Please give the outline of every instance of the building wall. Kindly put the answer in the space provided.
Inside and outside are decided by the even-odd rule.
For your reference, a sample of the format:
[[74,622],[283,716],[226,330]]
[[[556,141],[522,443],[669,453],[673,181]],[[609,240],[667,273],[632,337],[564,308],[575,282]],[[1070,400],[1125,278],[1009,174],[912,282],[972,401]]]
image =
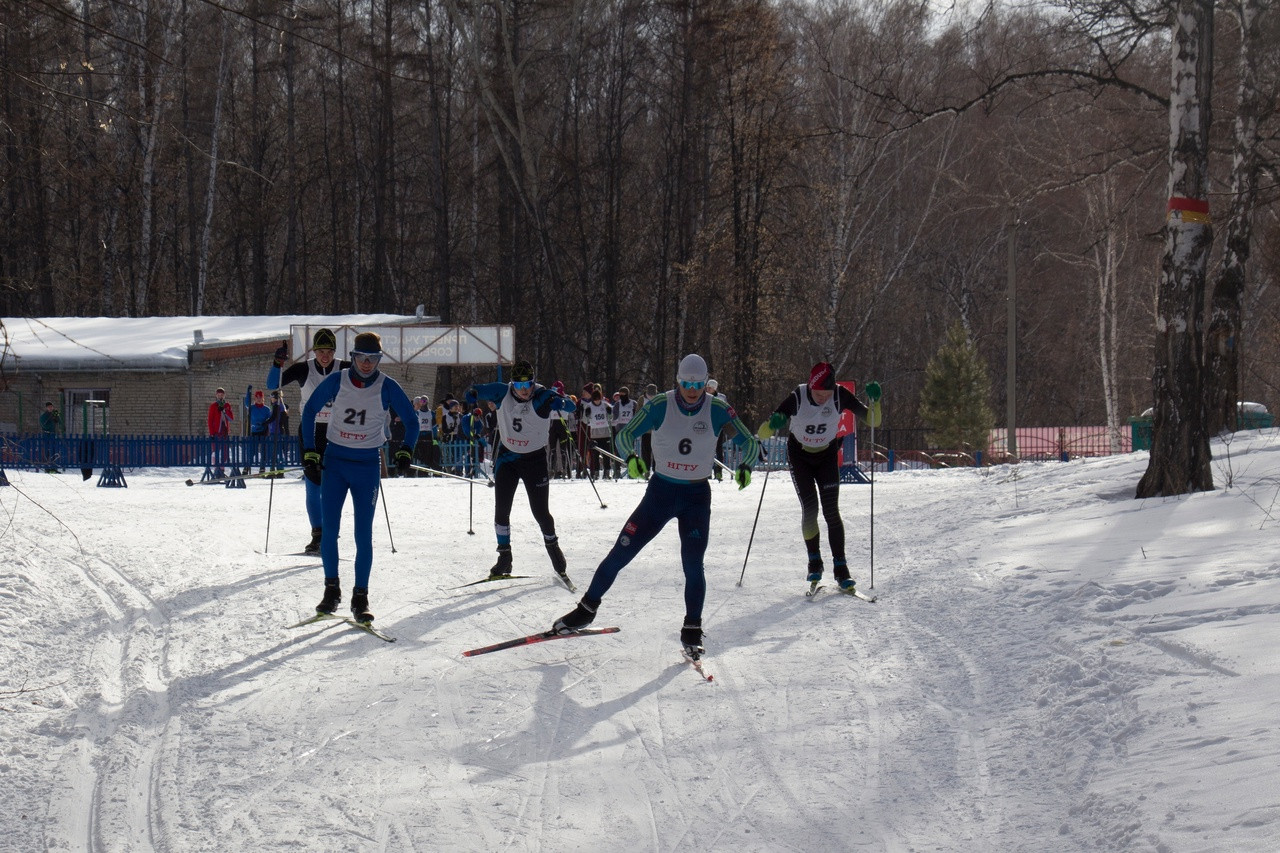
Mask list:
[[[109,390],[108,431],[120,435],[205,435],[208,406],[213,402],[215,389],[222,386],[235,411],[238,432],[247,433],[242,405],[247,385],[266,390],[266,380],[276,342],[264,353],[262,343],[221,348],[216,354],[207,348],[185,372],[112,371],[16,373],[5,376],[9,389],[0,393],[0,432],[36,432],[45,400],[52,401],[62,413],[65,431],[79,434],[93,417],[92,432],[103,432],[102,411],[86,412],[84,405],[67,412],[63,406],[68,389],[102,389]],[[384,372],[399,382],[411,398],[422,393],[434,398],[436,366],[384,364]],[[300,387],[293,385],[284,388],[284,397],[290,409],[291,430],[295,430],[301,416]]]

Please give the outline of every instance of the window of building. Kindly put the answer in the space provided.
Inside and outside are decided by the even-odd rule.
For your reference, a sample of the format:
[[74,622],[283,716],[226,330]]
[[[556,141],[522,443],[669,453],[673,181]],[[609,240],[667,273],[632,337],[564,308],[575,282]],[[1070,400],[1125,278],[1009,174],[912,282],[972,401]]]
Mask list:
[[109,434],[110,389],[102,388],[67,388],[62,391],[62,405],[64,427],[68,434]]

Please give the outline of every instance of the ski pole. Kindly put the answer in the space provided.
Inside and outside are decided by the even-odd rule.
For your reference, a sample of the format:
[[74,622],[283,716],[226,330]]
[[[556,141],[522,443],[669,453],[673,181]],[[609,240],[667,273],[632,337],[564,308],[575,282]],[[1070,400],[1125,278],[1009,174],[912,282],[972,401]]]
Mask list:
[[468,498],[469,504],[469,524],[468,535],[475,535],[473,519],[474,495],[474,480],[469,478],[468,488],[469,492]]
[[290,468],[276,469],[272,471],[267,471],[257,474],[248,474],[232,475],[200,481],[192,479],[186,480],[186,485],[191,486],[199,484],[213,484],[222,483],[233,480],[250,479],[273,479],[278,475],[300,471],[302,467],[292,467]]
[[875,569],[874,550],[874,493],[875,471],[875,428],[880,420],[880,399],[882,395],[882,390],[878,382],[867,383],[866,390],[867,396],[871,403],[870,409],[868,413],[871,430],[870,437],[871,442],[870,457],[871,470],[870,480],[869,542],[870,576],[870,589],[874,589],[874,573]]
[[[588,480],[599,503],[601,509],[606,509],[607,505],[602,500],[597,489],[589,467],[585,462],[579,453],[579,458],[586,470]],[[619,458],[600,448],[594,448],[600,452],[610,456],[615,459]],[[561,420],[567,431],[567,423],[564,418],[562,413],[558,413]]]
[[434,468],[412,464],[409,469],[421,472],[426,473],[470,483],[475,483],[480,481]]
[[391,550],[393,554],[397,552],[392,534],[388,508],[384,490],[382,488],[380,479],[379,486],[379,493],[384,510],[390,543],[391,543]]
[[269,540],[271,521],[273,502],[275,477],[270,478],[268,515],[266,527],[266,535],[264,541],[264,545],[263,554],[269,553]]
[[[762,487],[756,514],[749,540],[747,549],[740,577],[737,586],[741,587],[745,576],[745,572],[756,529],[762,506],[764,493],[767,488],[768,479],[772,469],[768,467]],[[762,453],[763,455],[763,448],[761,448]]]

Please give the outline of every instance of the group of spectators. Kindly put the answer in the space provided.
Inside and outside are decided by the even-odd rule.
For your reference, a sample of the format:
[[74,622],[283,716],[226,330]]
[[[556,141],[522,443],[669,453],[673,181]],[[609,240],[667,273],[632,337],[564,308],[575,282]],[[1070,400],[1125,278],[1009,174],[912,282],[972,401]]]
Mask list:
[[[626,479],[624,466],[599,451],[615,454],[614,437],[639,411],[645,402],[659,394],[656,384],[648,384],[637,399],[626,385],[607,395],[601,383],[587,382],[578,394],[568,394],[563,383],[557,380],[549,387],[574,401],[574,409],[553,420],[547,450],[549,475],[555,479],[589,478]],[[452,394],[447,392],[434,408],[426,395],[413,398],[421,432],[413,450],[415,465],[461,476],[483,476],[481,467],[497,442],[498,421],[496,404],[484,400],[470,407]],[[386,453],[389,461],[402,446],[405,426],[393,413]],[[642,439],[642,458],[651,466],[653,456],[648,433]],[[707,386],[710,393],[723,399],[713,378]],[[409,476],[436,476],[427,472],[412,471]],[[722,437],[717,446],[717,458],[722,459]]]
[[[247,472],[257,463],[259,473],[265,473],[267,465],[274,469],[279,467],[281,447],[289,433],[289,407],[281,392],[277,390],[271,391],[269,405],[264,391],[249,385],[243,400],[250,439],[246,460],[231,460],[229,439],[235,419],[234,409],[226,397],[225,388],[216,388],[214,401],[209,406],[207,420],[208,433],[213,440],[212,461],[217,478],[225,476],[224,465],[237,461]],[[269,476],[281,476],[277,473]]]

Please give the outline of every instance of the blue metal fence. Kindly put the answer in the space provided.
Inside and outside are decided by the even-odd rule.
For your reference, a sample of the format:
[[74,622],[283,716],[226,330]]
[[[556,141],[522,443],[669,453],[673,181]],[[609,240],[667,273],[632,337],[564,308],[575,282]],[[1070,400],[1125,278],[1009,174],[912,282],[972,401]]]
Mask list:
[[291,467],[301,465],[296,435],[265,437],[236,436],[215,440],[207,436],[117,435],[72,436],[33,434],[0,434],[0,467],[18,470],[119,467],[133,469],[145,467],[269,467],[274,465]]

